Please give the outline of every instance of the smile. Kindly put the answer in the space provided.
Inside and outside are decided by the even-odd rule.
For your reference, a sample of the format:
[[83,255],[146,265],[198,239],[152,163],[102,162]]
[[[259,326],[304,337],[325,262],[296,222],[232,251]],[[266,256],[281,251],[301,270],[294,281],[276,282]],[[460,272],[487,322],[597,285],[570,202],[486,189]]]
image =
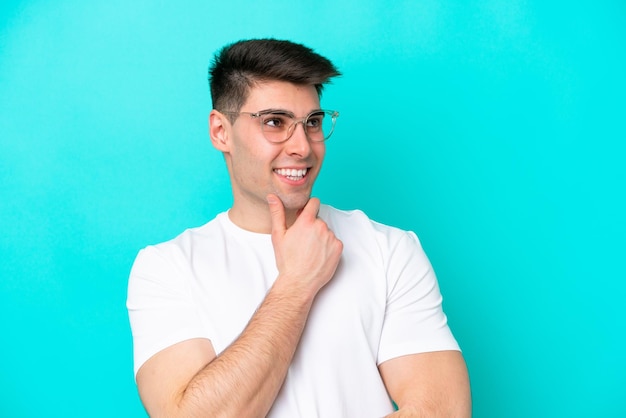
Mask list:
[[306,175],[308,171],[308,168],[300,169],[286,169],[282,168],[284,169],[274,169],[273,171],[279,175],[280,175],[287,178],[288,179],[293,181],[297,181],[303,179]]

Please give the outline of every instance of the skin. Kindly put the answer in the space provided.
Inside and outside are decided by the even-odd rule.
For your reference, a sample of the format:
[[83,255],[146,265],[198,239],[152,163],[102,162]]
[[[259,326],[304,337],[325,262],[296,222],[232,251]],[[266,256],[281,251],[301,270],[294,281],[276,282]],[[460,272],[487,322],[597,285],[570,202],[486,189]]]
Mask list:
[[[225,116],[214,110],[209,116],[209,132],[214,147],[223,152],[231,180],[234,202],[229,214],[234,223],[247,230],[271,234],[279,274],[274,284],[242,333],[229,347],[217,356],[210,341],[205,339],[187,340],[164,349],[145,362],[136,374],[140,397],[151,417],[263,417],[268,413],[281,387],[301,336],[311,307],[319,290],[332,279],[341,256],[343,244],[317,215],[320,203],[318,199],[310,197],[313,184],[320,170],[325,153],[325,144],[308,141],[301,124],[297,126],[291,138],[282,144],[272,144],[265,140],[257,120],[242,114],[232,125]],[[471,407],[467,370],[460,352],[446,351],[398,357],[382,363],[379,370],[389,393],[400,408],[392,417],[471,417]],[[300,86],[284,82],[274,81],[255,84],[241,110],[252,112],[270,108],[286,109],[301,117],[320,107],[319,99],[314,86]],[[288,179],[274,170],[308,168],[305,178],[296,181]]]

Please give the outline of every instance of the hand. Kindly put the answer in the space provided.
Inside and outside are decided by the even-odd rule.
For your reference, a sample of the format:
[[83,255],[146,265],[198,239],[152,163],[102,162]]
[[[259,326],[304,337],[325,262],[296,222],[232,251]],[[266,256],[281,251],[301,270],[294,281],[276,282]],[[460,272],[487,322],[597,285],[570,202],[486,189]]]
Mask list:
[[290,228],[286,228],[285,217],[285,210],[282,202],[276,195],[270,194],[267,198],[270,210],[272,225],[272,239],[279,275],[293,281],[316,294],[331,279],[335,272],[340,259],[343,248],[343,244],[328,227],[326,223],[317,217],[320,205],[319,199],[311,198],[304,207],[294,223]]

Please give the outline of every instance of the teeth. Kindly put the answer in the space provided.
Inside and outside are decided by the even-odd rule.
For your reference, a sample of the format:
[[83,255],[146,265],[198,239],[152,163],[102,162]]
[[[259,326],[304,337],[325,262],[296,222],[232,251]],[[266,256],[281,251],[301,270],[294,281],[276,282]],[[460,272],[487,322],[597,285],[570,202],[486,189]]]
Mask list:
[[309,169],[286,169],[282,168],[284,169],[275,169],[274,171],[278,174],[282,176],[284,176],[292,180],[297,180],[303,178],[306,174],[308,170]]

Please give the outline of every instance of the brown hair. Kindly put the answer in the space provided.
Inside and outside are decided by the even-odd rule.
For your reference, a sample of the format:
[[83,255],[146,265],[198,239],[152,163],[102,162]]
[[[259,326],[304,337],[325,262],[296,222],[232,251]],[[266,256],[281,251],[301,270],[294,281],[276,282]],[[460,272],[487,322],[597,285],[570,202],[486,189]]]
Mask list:
[[314,85],[320,97],[324,85],[329,82],[330,78],[341,75],[331,61],[303,45],[289,41],[272,39],[254,39],[238,41],[223,47],[215,56],[209,68],[209,81],[213,105],[217,110],[238,112],[246,100],[250,89],[256,82],[275,80],[285,81],[301,85]]

